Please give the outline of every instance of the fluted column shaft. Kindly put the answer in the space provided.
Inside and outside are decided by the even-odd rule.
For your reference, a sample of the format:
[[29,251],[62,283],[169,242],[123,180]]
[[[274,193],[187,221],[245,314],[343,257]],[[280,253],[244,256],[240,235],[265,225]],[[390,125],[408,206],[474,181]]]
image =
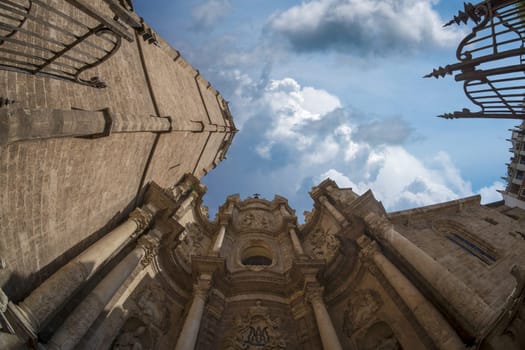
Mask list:
[[403,274],[380,252],[375,243],[370,241],[364,237],[357,241],[362,248],[360,256],[364,263],[372,264],[372,272],[375,265],[390,284],[403,300],[437,347],[444,350],[456,350],[465,349],[464,345],[458,336],[441,314],[435,308]]
[[224,239],[226,231],[226,223],[225,225],[224,223],[220,225],[220,228],[214,243],[212,250],[212,254],[215,255],[219,255]]
[[307,290],[307,297],[312,306],[324,350],[341,350],[343,349],[340,343],[336,332],[323,300],[322,295],[323,288],[316,287],[315,288]]
[[297,255],[302,256],[300,255],[304,255],[304,251],[302,247],[301,243],[298,238],[295,228],[291,227],[289,230],[289,232],[293,247]]
[[177,341],[175,348],[175,350],[193,350],[195,347],[205,305],[208,292],[211,286],[211,275],[201,275],[198,282],[194,287],[194,294],[193,299]]
[[78,344],[89,328],[97,318],[107,304],[139,264],[145,253],[144,248],[140,245],[132,251],[112,270],[107,275],[79,305],[74,310],[55,333],[49,343],[48,349],[53,350],[71,350]]
[[28,325],[34,333],[38,332],[48,319],[75,291],[81,284],[91,277],[96,270],[132,235],[140,233],[148,226],[152,219],[152,215],[148,212],[137,208],[130,215],[128,220],[104,236],[75,258],[57,271],[32,292],[25,300],[18,305],[23,317],[26,318]]
[[493,311],[475,292],[467,286],[456,276],[418,247],[394,229],[392,225],[385,219],[374,213],[370,213],[364,218],[370,229],[370,233],[381,242],[385,242],[398,254],[406,260],[425,280],[446,302],[444,306],[448,308],[459,318],[473,326],[472,331],[478,334],[487,326],[491,319]]

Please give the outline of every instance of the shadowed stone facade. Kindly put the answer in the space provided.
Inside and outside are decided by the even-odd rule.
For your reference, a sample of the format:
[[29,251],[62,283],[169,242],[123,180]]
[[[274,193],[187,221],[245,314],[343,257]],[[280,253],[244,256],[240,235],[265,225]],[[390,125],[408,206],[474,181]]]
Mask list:
[[[271,200],[230,195],[212,220],[201,202],[206,189],[198,180],[224,158],[236,130],[225,100],[207,81],[135,14],[129,1],[16,1],[10,6],[32,15],[25,21],[3,20],[11,29],[0,29],[0,78],[4,87],[0,101],[0,272],[0,349],[225,349],[396,350],[403,349],[524,349],[525,333],[525,211],[500,204],[481,205],[479,196],[388,214],[370,191],[360,195],[327,179],[310,191],[315,205],[302,225],[284,197],[276,196]],[[31,19],[46,13],[46,4],[79,21],[85,20],[98,31],[100,25],[122,39],[110,56],[72,79],[7,66],[19,40],[32,33],[62,41],[57,22],[67,31],[71,20],[50,12],[51,27]],[[82,40],[77,47],[94,55]]]

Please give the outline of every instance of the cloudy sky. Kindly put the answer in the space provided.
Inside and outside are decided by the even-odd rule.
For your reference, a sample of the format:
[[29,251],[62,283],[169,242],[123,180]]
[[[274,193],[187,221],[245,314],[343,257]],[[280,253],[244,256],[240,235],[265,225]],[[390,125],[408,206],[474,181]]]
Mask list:
[[455,47],[468,31],[468,27],[441,27],[464,5],[458,0],[214,0],[155,1],[135,0],[136,11],[216,87],[228,101],[239,131],[225,161],[203,179],[209,190],[204,199],[212,215],[229,194],[238,193],[243,197],[258,193],[271,200],[275,193],[287,197],[302,221],[302,211],[311,209],[312,203],[308,193],[313,186],[329,176],[342,187],[352,187],[359,195],[370,188],[389,211],[398,210],[445,201],[480,193],[485,203],[501,199],[496,190],[504,187],[503,181],[509,156],[509,128],[519,123],[511,120],[444,120],[434,116],[466,107],[475,110],[463,93],[462,86],[451,77],[438,80],[421,78],[435,67],[454,62]]

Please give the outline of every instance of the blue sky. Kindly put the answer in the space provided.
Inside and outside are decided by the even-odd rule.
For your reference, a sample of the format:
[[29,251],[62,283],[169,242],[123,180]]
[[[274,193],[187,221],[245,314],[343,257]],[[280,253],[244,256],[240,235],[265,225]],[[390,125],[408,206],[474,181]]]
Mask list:
[[225,161],[202,180],[209,187],[205,199],[212,215],[229,194],[238,193],[243,197],[258,193],[270,200],[276,193],[288,198],[301,221],[303,211],[313,207],[308,191],[328,175],[342,187],[352,187],[359,195],[370,188],[389,211],[411,208],[481,193],[484,203],[499,200],[500,196],[495,190],[504,186],[503,181],[509,156],[509,128],[519,123],[514,120],[445,120],[434,116],[466,107],[476,111],[463,93],[462,86],[451,77],[438,80],[421,78],[435,67],[455,62],[455,47],[468,31],[468,27],[441,27],[464,5],[460,0],[327,0],[305,1],[267,0],[158,0],[153,3],[135,0],[135,10],[217,88],[228,102],[239,130]]

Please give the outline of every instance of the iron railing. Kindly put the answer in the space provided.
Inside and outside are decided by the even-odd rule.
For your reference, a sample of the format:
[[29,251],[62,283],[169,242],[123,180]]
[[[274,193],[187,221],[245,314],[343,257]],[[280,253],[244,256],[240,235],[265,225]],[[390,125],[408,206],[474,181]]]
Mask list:
[[476,105],[480,107],[480,111],[472,112],[466,108],[462,110],[444,114],[439,116],[447,119],[456,118],[506,118],[525,119],[525,49],[524,45],[525,35],[525,3],[521,0],[489,0],[473,5],[469,3],[464,4],[464,9],[444,26],[471,22],[475,24],[471,32],[460,43],[456,51],[457,63],[434,69],[432,73],[425,76],[438,78],[456,73],[455,80],[464,82],[464,91],[467,97]]
[[102,88],[107,85],[97,76],[89,77],[86,71],[99,65],[110,58],[119,49],[122,39],[133,41],[133,37],[123,25],[103,14],[82,0],[0,0],[0,69],[2,69],[71,81],[97,88]]

